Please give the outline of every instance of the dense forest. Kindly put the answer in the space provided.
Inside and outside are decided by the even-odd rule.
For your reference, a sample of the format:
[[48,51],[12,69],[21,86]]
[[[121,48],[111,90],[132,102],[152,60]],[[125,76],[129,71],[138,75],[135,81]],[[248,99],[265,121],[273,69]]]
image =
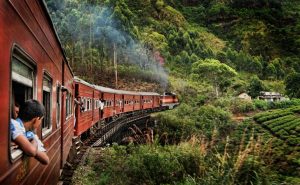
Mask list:
[[[300,184],[300,118],[299,113],[300,93],[300,3],[296,0],[133,0],[47,0],[48,9],[67,56],[69,62],[75,74],[90,82],[114,88],[160,92],[173,91],[179,96],[181,105],[174,110],[153,115],[153,119],[158,120],[159,124],[156,130],[156,141],[151,145],[114,146],[102,153],[103,160],[100,162],[91,155],[86,166],[79,169],[78,174],[88,173],[75,179],[76,183],[99,184]],[[287,100],[278,102],[268,102],[256,99],[261,91],[278,92]],[[236,97],[243,92],[249,94],[253,100],[244,100]],[[114,79],[117,71],[118,82]]]

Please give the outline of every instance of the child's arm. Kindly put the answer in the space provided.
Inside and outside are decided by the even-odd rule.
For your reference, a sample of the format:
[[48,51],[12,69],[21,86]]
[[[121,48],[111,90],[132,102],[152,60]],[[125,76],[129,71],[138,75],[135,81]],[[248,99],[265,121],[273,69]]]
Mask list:
[[37,151],[37,155],[35,156],[35,160],[36,159],[41,163],[44,165],[50,164],[49,163],[49,159],[46,153],[46,152]]
[[35,134],[33,138],[33,140],[35,140],[37,144],[38,148],[37,155],[35,156],[35,160],[36,159],[43,164],[46,165],[49,163],[49,157],[47,155],[45,147],[44,149],[44,145],[41,141],[36,134]]
[[20,135],[16,138],[15,138],[14,142],[20,147],[23,152],[29,156],[36,156],[38,150],[37,149],[38,145],[37,147],[37,142],[34,140],[33,140],[30,142],[24,135]]

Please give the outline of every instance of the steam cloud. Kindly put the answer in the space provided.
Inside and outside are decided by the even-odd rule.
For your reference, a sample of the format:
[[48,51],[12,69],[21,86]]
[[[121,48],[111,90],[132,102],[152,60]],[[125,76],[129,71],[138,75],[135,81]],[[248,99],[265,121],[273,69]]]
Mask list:
[[[64,11],[63,15],[68,15],[65,17],[59,17],[66,21],[60,22],[56,26],[59,33],[66,34],[66,32],[71,36],[74,41],[90,41],[90,33],[92,30],[93,36],[93,41],[92,45],[95,46],[100,43],[105,43],[105,47],[109,47],[110,54],[112,57],[113,47],[114,43],[117,49],[116,50],[118,58],[123,58],[126,54],[127,58],[126,61],[136,65],[143,69],[150,71],[155,74],[156,81],[160,82],[162,88],[166,89],[168,80],[167,81],[168,76],[165,70],[161,65],[164,61],[163,57],[161,57],[159,51],[151,51],[140,43],[132,38],[128,33],[121,31],[122,25],[120,21],[113,18],[113,8],[97,5],[92,5],[82,1],[66,0],[64,2],[58,1],[53,5],[48,5],[49,8],[56,13]],[[127,29],[124,26],[123,29]]]

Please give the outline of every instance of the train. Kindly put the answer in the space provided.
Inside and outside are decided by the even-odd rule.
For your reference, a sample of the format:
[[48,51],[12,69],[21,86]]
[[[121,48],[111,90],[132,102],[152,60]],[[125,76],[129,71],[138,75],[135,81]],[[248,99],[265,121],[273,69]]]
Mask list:
[[[75,76],[68,62],[63,49],[48,12],[45,2],[40,0],[1,0],[0,5],[0,52],[1,65],[0,72],[0,97],[1,101],[0,108],[0,157],[0,184],[57,184],[63,168],[66,163],[71,147],[75,145],[71,140],[75,137],[81,137],[102,121],[108,124],[110,121],[125,114],[147,111],[155,111],[174,108],[178,103],[177,95],[170,93],[160,94],[153,92],[139,92],[118,90],[89,83]],[[35,99],[44,104],[45,114],[43,122],[36,133],[45,146],[50,161],[49,165],[43,165],[31,157],[26,156],[11,140],[10,123],[12,108],[12,104],[24,102],[29,99]]]

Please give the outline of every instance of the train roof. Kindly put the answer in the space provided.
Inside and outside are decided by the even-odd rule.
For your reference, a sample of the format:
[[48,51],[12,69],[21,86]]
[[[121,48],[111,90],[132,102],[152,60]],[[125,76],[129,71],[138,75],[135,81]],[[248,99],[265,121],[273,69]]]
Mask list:
[[140,95],[139,93],[132,91],[118,90],[114,89],[101,86],[95,85],[95,88],[100,91],[103,92],[105,92],[117,94],[133,95]]
[[160,94],[153,92],[138,92],[132,91],[118,90],[110,88],[97,85],[91,84],[83,80],[76,76],[75,75],[74,80],[75,82],[79,82],[79,83],[83,84],[100,91],[103,92],[116,94],[133,95],[151,96],[159,96]]
[[155,92],[139,92],[140,95],[145,96],[159,96],[161,95]]
[[83,84],[92,88],[95,88],[95,85],[89,83],[83,80],[76,76],[75,75],[74,80],[75,82],[79,82],[79,83]]

